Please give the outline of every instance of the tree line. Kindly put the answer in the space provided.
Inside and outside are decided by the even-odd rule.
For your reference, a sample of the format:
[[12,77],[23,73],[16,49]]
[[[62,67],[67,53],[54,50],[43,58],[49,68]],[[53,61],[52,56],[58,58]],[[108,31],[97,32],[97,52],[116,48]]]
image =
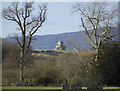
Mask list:
[[[112,42],[108,43],[102,44],[99,52],[99,61],[97,62],[94,61],[95,57],[95,51],[79,51],[67,53],[63,53],[56,56],[50,57],[39,57],[41,56],[36,57],[32,55],[32,50],[31,53],[30,52],[27,60],[29,61],[24,64],[25,65],[24,72],[25,70],[24,77],[25,81],[28,87],[29,86],[61,86],[61,85],[66,83],[67,81],[67,84],[75,86],[85,86],[89,87],[100,86],[120,86],[120,80],[119,76],[120,66],[119,68],[120,61],[119,57],[120,51],[119,53],[120,45],[120,44],[115,42]],[[2,55],[3,61],[2,63],[3,67],[3,84],[6,85],[15,85],[16,82],[19,82],[19,54],[18,50],[19,48],[14,44],[10,44],[13,46],[8,46],[7,42],[3,43],[3,51],[2,49],[3,57]]]

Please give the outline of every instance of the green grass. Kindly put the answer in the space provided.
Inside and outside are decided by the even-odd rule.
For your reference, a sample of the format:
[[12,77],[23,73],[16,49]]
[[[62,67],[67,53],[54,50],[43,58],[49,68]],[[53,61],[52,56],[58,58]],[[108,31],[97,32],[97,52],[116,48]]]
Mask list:
[[119,89],[120,91],[120,87],[103,87],[103,89]]
[[39,56],[48,57],[52,57],[52,56],[47,54],[41,53],[32,53],[33,56]]
[[62,53],[63,54],[69,54],[67,55],[72,54],[76,54],[81,53],[79,54],[84,55],[89,54],[87,55],[95,53],[95,51],[88,51],[84,50],[80,51],[54,51],[48,52],[50,51],[45,50],[42,52],[41,50],[37,50],[38,53],[33,53],[31,54],[37,57],[39,56],[46,57],[54,57]]
[[24,87],[20,86],[16,87],[17,86],[4,86],[3,88],[2,86],[2,91],[120,91],[120,87],[103,87],[103,90],[86,90],[86,87],[82,87],[82,90],[65,90],[61,88],[63,87]]
[[62,87],[35,87],[29,86],[31,87],[19,86],[5,86],[1,88],[4,89],[62,89]]
[[53,91],[61,90],[63,88],[61,87],[29,87],[19,86],[15,87],[17,86],[4,86],[3,88],[2,86],[2,91],[44,91],[42,90],[47,91],[52,91],[55,90]]

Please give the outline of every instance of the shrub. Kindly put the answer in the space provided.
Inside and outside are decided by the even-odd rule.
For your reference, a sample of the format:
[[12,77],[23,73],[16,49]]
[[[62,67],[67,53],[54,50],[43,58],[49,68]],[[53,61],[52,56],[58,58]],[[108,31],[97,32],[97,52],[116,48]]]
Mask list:
[[100,49],[99,56],[98,67],[98,71],[97,69],[98,73],[100,73],[102,76],[102,81],[101,79],[102,84],[109,86],[120,86],[120,76],[119,78],[120,74],[120,56],[119,58],[120,54],[120,50],[119,52],[120,48],[120,43],[113,42],[110,42],[103,44]]

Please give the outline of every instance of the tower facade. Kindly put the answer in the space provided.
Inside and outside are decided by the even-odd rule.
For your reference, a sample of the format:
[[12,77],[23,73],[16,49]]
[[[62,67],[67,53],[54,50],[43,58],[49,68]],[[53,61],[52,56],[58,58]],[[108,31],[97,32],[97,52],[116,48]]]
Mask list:
[[56,45],[56,50],[61,51],[62,50],[66,50],[66,46],[64,45],[63,41],[59,41],[57,47]]

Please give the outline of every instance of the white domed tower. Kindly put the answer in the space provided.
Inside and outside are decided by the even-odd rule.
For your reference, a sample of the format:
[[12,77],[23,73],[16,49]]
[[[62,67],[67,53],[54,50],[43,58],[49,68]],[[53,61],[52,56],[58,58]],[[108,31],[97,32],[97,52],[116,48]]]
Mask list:
[[57,47],[56,45],[56,50],[62,51],[60,50],[66,50],[66,46],[64,45],[63,41],[59,41]]

